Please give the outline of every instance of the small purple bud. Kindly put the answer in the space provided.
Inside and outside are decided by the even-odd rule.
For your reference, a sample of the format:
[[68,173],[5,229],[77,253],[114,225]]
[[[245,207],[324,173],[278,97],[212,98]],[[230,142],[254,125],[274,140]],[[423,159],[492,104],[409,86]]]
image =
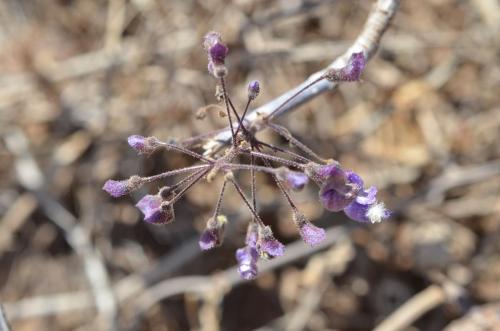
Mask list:
[[210,218],[207,222],[206,229],[202,233],[199,240],[199,245],[202,250],[208,250],[217,247],[221,245],[223,240],[223,236],[227,219],[224,215],[218,215],[216,219]]
[[113,197],[119,197],[128,194],[134,190],[140,187],[143,183],[142,179],[138,176],[133,176],[126,180],[117,181],[115,180],[109,180],[104,184],[103,189]]
[[156,137],[145,137],[138,135],[133,135],[128,137],[128,144],[135,150],[140,154],[150,154],[161,145],[159,141]]
[[258,81],[256,80],[252,80],[248,85],[248,98],[249,100],[253,100],[256,99],[260,92],[260,85]]
[[117,181],[115,180],[107,180],[103,187],[103,191],[104,190],[112,196],[115,197],[119,197],[128,194],[129,192],[128,184],[128,180]]
[[167,224],[173,221],[175,216],[174,215],[173,206],[168,203],[163,201],[158,195],[146,195],[135,205],[144,215],[144,221],[154,224],[160,225]]
[[349,59],[345,67],[338,69],[330,69],[326,72],[324,76],[327,80],[335,82],[340,81],[358,81],[364,69],[366,64],[366,60],[362,52],[358,53],[353,53]]
[[294,223],[298,226],[300,235],[304,241],[311,246],[317,245],[325,239],[326,235],[324,229],[315,226],[305,218],[301,213],[295,212],[294,215]]
[[285,246],[274,237],[271,229],[269,226],[262,227],[259,232],[259,238],[257,246],[260,256],[266,259],[274,257],[283,255],[284,253]]
[[286,183],[287,187],[296,191],[302,190],[309,181],[309,177],[304,173],[290,170],[286,167],[282,167],[277,170],[277,175],[280,180]]

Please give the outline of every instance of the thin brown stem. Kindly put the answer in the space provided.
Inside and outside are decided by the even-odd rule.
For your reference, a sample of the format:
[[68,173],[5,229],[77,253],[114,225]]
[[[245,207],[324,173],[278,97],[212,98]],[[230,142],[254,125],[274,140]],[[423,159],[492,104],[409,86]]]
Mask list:
[[259,158],[276,162],[286,165],[290,167],[295,167],[300,169],[304,169],[305,165],[294,161],[271,155],[260,152],[250,151],[249,154]]
[[221,205],[225,191],[226,186],[227,184],[227,180],[224,180],[218,199],[215,210],[214,211],[213,220],[216,220],[220,212],[221,206]]
[[209,168],[203,171],[190,182],[180,191],[177,193],[173,199],[169,201],[170,204],[174,204],[194,185],[204,176],[209,172],[212,167]]
[[326,161],[304,144],[294,137],[291,134],[287,129],[281,126],[274,123],[268,123],[269,128],[271,129],[287,140],[293,145],[306,154],[314,158],[322,163],[326,163]]
[[205,169],[212,166],[210,165],[195,165],[197,166],[193,166],[174,170],[155,175],[148,177],[143,177],[142,180],[147,183],[149,183],[157,180],[176,175],[184,173],[198,170],[203,169]]
[[279,152],[286,154],[299,160],[305,163],[308,163],[313,161],[303,156],[289,150],[285,149],[281,147],[275,146],[271,144],[260,141],[257,141],[258,144],[262,146],[267,147],[271,149],[276,152],[276,151]]
[[229,179],[234,186],[236,190],[244,202],[245,204],[251,212],[253,216],[257,221],[260,225],[264,226],[264,224],[261,218],[260,217],[251,205],[249,201],[244,194],[242,189],[237,182],[233,179]]
[[[232,141],[234,146],[236,146],[236,139],[232,121],[232,118],[229,103],[228,96],[226,88],[225,81],[223,77],[221,77],[220,80],[223,93],[226,110],[227,115],[231,132],[232,134]],[[234,108],[233,111],[237,117],[238,117],[237,113]]]
[[252,100],[249,98],[246,105],[243,113],[240,119],[239,118],[239,123],[237,129],[235,133],[236,136],[242,126],[245,130],[243,122],[246,115],[248,111],[249,107],[250,104]]
[[185,154],[193,157],[205,162],[209,163],[213,163],[214,161],[210,159],[205,157],[202,155],[183,147],[173,144],[164,142],[160,142],[160,145],[164,147],[165,149],[169,150],[173,150],[181,152]]

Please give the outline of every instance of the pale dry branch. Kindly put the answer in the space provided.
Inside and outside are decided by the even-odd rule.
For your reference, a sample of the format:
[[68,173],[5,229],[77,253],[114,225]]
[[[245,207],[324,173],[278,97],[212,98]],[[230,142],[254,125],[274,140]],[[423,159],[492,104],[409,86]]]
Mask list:
[[[400,0],[378,0],[374,5],[361,32],[354,42],[345,53],[332,62],[327,68],[315,73],[302,83],[273,100],[262,106],[254,110],[246,116],[246,121],[248,126],[252,126],[259,130],[265,128],[261,119],[267,115],[271,114],[274,110],[296,93],[319,78],[329,68],[340,68],[345,66],[352,53],[359,52],[363,52],[367,60],[371,58],[378,48],[381,38],[388,27],[399,6]],[[293,99],[278,111],[275,116],[282,115],[296,108],[317,96],[336,87],[337,83],[322,80]],[[231,133],[229,128],[213,138],[211,142],[206,145],[206,153],[210,154],[214,151],[218,150],[222,144],[226,144],[231,139]]]

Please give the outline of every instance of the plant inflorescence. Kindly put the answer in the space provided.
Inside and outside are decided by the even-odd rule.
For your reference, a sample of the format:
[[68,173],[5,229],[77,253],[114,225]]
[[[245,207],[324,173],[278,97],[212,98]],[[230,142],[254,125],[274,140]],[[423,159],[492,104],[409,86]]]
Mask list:
[[[365,188],[363,181],[355,172],[343,169],[339,163],[331,159],[324,159],[292,135],[286,128],[275,123],[273,119],[279,110],[301,93],[320,81],[343,82],[358,81],[366,63],[365,55],[361,52],[352,54],[346,66],[339,69],[330,69],[266,115],[249,122],[246,117],[253,101],[259,95],[260,85],[258,81],[251,81],[248,85],[248,99],[242,111],[238,111],[229,96],[225,78],[228,72],[225,62],[229,49],[223,42],[219,33],[211,32],[204,37],[203,46],[208,56],[208,71],[217,81],[217,91],[223,104],[231,135],[230,141],[216,150],[205,148],[206,153],[198,153],[198,146],[208,146],[219,131],[210,132],[175,143],[162,141],[155,137],[132,136],[128,138],[128,144],[140,154],[148,155],[160,149],[183,153],[197,160],[197,164],[148,177],[133,176],[125,180],[108,180],[102,188],[114,197],[126,195],[147,183],[178,175],[184,176],[173,185],[161,187],[156,194],[144,196],[136,205],[144,215],[144,221],[155,224],[167,224],[175,220],[174,204],[192,187],[201,180],[211,181],[220,174],[224,178],[213,214],[208,220],[199,240],[201,250],[209,250],[222,244],[227,218],[221,211],[221,204],[228,186],[232,186],[252,215],[248,225],[245,246],[236,251],[240,276],[248,280],[257,277],[257,261],[283,255],[286,247],[274,237],[272,230],[259,216],[256,193],[256,172],[269,173],[291,210],[293,220],[303,240],[311,246],[316,245],[325,238],[325,231],[311,223],[298,209],[291,196],[291,191],[301,190],[311,181],[318,185],[320,201],[326,210],[337,212],[342,211],[352,220],[365,223],[377,223],[389,217],[390,213],[377,198],[377,189],[373,187]],[[254,135],[261,128],[268,128],[284,138],[293,146],[293,150],[261,141]],[[239,171],[250,171],[250,197],[246,194],[235,175]]]

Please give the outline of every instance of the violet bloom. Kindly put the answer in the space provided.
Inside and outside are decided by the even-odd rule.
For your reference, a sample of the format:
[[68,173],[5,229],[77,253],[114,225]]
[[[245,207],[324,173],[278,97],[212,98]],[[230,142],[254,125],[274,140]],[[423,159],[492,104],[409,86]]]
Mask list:
[[376,188],[372,186],[368,190],[364,190],[360,192],[354,201],[347,206],[344,210],[345,214],[351,219],[358,222],[369,223],[377,223],[388,218],[390,215],[390,211],[386,209],[384,204],[382,202],[378,202],[376,198],[377,190]]
[[257,243],[257,250],[262,258],[266,259],[275,257],[283,255],[284,253],[285,246],[273,236],[272,230],[269,226],[265,226],[260,229],[259,234],[259,239]]
[[208,250],[219,246],[222,244],[225,227],[227,222],[227,218],[223,215],[219,215],[216,219],[210,218],[207,222],[206,229],[202,233],[199,240],[199,245],[202,250]]
[[356,197],[359,191],[363,189],[363,181],[357,174],[351,171],[345,171],[338,167],[329,167],[330,172],[328,174],[331,176],[326,176],[324,183],[319,192],[320,200],[326,210],[338,212],[342,210],[350,204]]
[[324,77],[328,80],[333,82],[344,81],[358,81],[366,65],[366,60],[362,51],[357,53],[353,53],[349,59],[345,67],[338,69],[334,68],[330,69],[326,72]]
[[326,235],[324,229],[317,227],[307,220],[301,213],[295,212],[294,215],[294,223],[298,226],[300,234],[302,238],[308,245],[313,246],[317,245],[325,239]]
[[174,214],[173,207],[166,202],[163,202],[162,198],[157,195],[146,195],[135,205],[144,215],[144,221],[154,224],[161,225],[170,223],[174,218]]
[[259,256],[257,251],[254,247],[246,246],[241,248],[236,251],[236,258],[238,262],[238,272],[242,278],[248,280],[255,279],[258,273],[257,261]]
[[258,271],[257,262],[259,258],[259,254],[256,247],[258,239],[258,227],[253,221],[248,227],[246,238],[246,246],[237,250],[236,253],[236,258],[238,262],[238,271],[240,275],[243,279],[250,280],[256,278]]

